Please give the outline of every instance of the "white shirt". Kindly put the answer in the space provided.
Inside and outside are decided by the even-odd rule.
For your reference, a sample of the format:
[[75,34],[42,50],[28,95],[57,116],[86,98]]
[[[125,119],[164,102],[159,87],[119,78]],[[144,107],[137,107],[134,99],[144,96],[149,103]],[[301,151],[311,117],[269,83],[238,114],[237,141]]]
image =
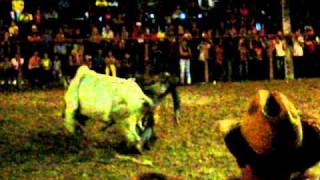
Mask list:
[[[19,63],[17,59],[16,58],[12,58],[11,61],[12,65],[13,65],[15,70],[18,70],[19,68]],[[24,63],[24,59],[20,57],[20,66],[21,68]]]
[[301,42],[295,41],[293,43],[293,56],[298,57],[300,57],[304,55],[303,48],[301,44],[299,43]]

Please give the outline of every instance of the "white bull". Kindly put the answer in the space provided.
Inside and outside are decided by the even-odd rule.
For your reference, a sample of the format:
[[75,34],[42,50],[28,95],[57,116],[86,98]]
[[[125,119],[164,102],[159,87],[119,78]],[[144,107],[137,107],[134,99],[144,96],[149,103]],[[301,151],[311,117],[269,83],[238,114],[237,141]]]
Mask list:
[[80,114],[89,118],[90,119],[98,119],[107,123],[111,121],[115,123],[119,128],[120,131],[126,138],[128,146],[133,146],[140,150],[141,150],[142,142],[141,137],[138,135],[136,127],[143,129],[142,120],[147,113],[151,112],[153,101],[145,95],[139,86],[132,80],[122,79],[123,78],[109,77],[97,73],[91,70],[86,66],[81,66],[77,71],[66,92],[64,98],[66,107],[64,113],[65,116],[64,123],[65,128],[71,133],[75,133],[75,129],[78,123],[77,114]]

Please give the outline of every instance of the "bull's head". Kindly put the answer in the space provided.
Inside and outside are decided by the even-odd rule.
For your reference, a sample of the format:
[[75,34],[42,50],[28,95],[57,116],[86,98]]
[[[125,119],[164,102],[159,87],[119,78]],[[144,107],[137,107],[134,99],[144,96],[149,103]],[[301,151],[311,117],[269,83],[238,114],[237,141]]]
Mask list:
[[[179,78],[167,72],[165,72],[158,75],[146,76],[136,76],[136,80],[139,85],[147,96],[151,98],[156,105],[160,103],[164,97],[168,94],[172,94],[174,113],[175,111],[175,115],[174,117],[177,124],[178,122],[179,113],[180,105],[180,99],[176,87],[179,81]],[[157,116],[157,113],[155,113],[155,116]],[[157,121],[157,118],[154,120]]]
[[143,90],[145,94],[151,98],[152,98],[153,101],[157,103],[158,102],[167,94],[169,93],[170,88],[172,84],[172,81],[170,73],[166,72],[158,75],[154,75],[152,76],[148,75],[142,76],[138,76],[137,75],[136,80],[139,85]]

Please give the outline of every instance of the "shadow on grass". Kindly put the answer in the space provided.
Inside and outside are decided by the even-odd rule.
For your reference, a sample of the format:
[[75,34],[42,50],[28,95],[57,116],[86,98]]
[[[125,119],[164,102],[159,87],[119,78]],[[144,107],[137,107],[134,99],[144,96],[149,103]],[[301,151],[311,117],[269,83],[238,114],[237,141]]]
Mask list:
[[8,164],[19,164],[31,161],[42,161],[67,162],[65,161],[76,162],[98,160],[107,163],[114,155],[114,151],[110,145],[94,144],[86,139],[74,136],[67,135],[62,132],[35,131],[34,132],[23,129],[20,125],[16,123],[0,121],[0,166],[4,166]]
[[37,129],[33,131],[24,127],[23,125],[10,120],[0,120],[0,166],[4,166],[12,163],[19,164],[31,161],[44,162],[48,161],[59,162],[74,162],[95,161],[101,163],[108,163],[114,159],[115,153],[126,154],[138,154],[138,150],[126,148],[126,143],[122,142],[117,143],[101,142],[97,142],[90,140],[84,136],[78,136],[65,134],[62,130],[53,132],[46,130]]

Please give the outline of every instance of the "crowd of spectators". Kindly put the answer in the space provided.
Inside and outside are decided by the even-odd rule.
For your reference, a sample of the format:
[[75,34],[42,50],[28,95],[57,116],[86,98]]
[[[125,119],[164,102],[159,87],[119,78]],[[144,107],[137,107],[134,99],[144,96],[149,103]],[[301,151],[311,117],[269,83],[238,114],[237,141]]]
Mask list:
[[[57,12],[43,13],[40,9],[36,9],[33,21],[27,25],[14,21],[8,22],[0,32],[0,71],[2,78],[1,84],[16,84],[20,86],[24,79],[32,87],[47,86],[53,81],[70,80],[80,65],[85,64],[97,72],[125,78],[132,77],[137,73],[142,74],[156,74],[160,72],[167,71],[180,77],[180,84],[189,84],[197,82],[259,80],[274,79],[285,79],[290,69],[287,54],[291,55],[293,59],[294,78],[315,77],[320,75],[320,65],[317,60],[320,53],[319,47],[320,42],[314,29],[310,25],[295,29],[293,33],[287,36],[283,35],[277,13],[272,14],[272,7],[242,3],[236,4],[227,4],[210,11],[202,9],[194,0],[187,6],[177,5],[170,15],[162,18],[154,18],[154,15],[142,13],[140,18],[134,23],[128,22],[124,12],[118,12],[111,17],[106,15],[103,19],[89,24],[85,27],[74,25],[70,26],[62,25],[55,28],[48,26],[49,15],[58,18]],[[219,14],[218,18],[211,18]]]

